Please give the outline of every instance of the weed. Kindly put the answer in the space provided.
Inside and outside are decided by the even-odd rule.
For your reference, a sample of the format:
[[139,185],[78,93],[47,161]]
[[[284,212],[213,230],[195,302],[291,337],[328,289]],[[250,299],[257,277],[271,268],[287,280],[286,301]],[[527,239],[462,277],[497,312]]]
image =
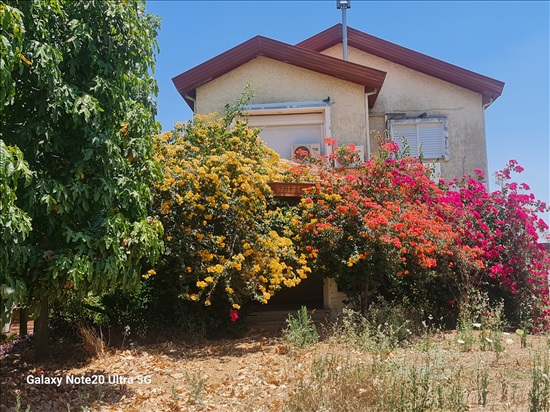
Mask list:
[[521,348],[526,348],[527,346],[527,338],[528,334],[527,334],[526,330],[522,329],[516,329],[515,333],[520,337],[520,342]]
[[[16,400],[15,411],[17,412],[21,412],[22,410],[21,401],[21,397],[20,393],[17,393],[16,396]],[[31,410],[29,405],[28,404],[24,411],[27,412],[28,412]]]
[[476,379],[476,383],[478,398],[478,404],[484,407],[487,405],[487,400],[489,381],[489,372],[487,368],[481,362],[481,369],[478,369]]
[[408,339],[412,333],[408,327],[410,322],[403,317],[403,313],[400,309],[396,311],[386,310],[384,316],[379,308],[373,307],[368,316],[364,316],[350,309],[344,309],[342,320],[339,331],[340,338],[349,344],[367,351],[376,352],[382,361],[397,347]]
[[202,400],[203,393],[205,386],[206,382],[205,378],[201,376],[201,371],[197,371],[191,374],[186,372],[185,380],[191,394],[192,399],[199,404]]
[[315,325],[308,313],[307,308],[303,305],[297,312],[296,317],[289,315],[287,322],[287,327],[283,332],[284,337],[289,344],[302,348],[314,344],[318,342],[319,336]]
[[472,350],[475,342],[475,337],[474,328],[478,328],[481,327],[481,323],[477,322],[480,311],[475,298],[478,294],[477,290],[469,299],[470,300],[465,302],[461,305],[460,310],[457,328],[457,342],[461,345],[460,348],[462,351],[467,352]]
[[474,347],[476,340],[476,330],[479,330],[478,337],[481,351],[494,350],[498,356],[504,351],[503,338],[503,333],[506,323],[504,317],[504,304],[502,301],[495,304],[491,305],[487,294],[474,290],[461,308],[458,321],[457,340],[464,352],[471,351]]
[[103,337],[102,333],[97,333],[92,327],[84,325],[78,325],[77,330],[83,341],[84,347],[87,353],[91,356],[101,358],[105,356],[106,350],[106,346]]
[[506,377],[501,374],[499,374],[500,394],[500,401],[504,404],[508,403],[509,397],[509,392],[508,394],[509,388],[509,381]]
[[529,412],[550,412],[550,358],[547,352],[543,357],[538,351],[534,356],[531,374],[531,388],[529,392]]
[[180,396],[177,391],[173,383],[171,386],[171,394],[172,400],[176,403],[180,400]]

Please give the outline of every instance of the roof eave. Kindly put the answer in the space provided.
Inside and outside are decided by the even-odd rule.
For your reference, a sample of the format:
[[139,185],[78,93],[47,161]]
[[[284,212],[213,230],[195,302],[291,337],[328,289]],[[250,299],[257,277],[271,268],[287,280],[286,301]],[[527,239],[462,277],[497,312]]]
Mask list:
[[[355,48],[420,72],[463,87],[481,94],[484,105],[491,103],[501,95],[504,86],[503,82],[462,68],[376,37],[348,27],[348,45]],[[337,24],[297,44],[297,46],[320,52],[342,42],[342,24]]]
[[335,58],[310,50],[302,48],[260,36],[257,36],[173,78],[172,80],[177,90],[184,98],[190,107],[195,106],[188,96],[196,96],[196,89],[213,79],[221,76],[257,57],[263,56],[309,70],[314,71],[364,86],[366,91],[374,90],[378,92],[369,98],[369,103],[374,102],[383,84],[386,74],[385,72]]

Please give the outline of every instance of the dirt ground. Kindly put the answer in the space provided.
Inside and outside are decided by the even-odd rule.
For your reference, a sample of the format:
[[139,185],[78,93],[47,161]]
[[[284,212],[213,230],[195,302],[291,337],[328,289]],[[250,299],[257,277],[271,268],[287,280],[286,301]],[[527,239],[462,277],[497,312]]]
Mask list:
[[137,345],[127,349],[110,349],[103,356],[90,357],[84,345],[71,338],[59,340],[52,345],[49,360],[39,364],[35,364],[33,351],[30,343],[24,342],[0,357],[1,394],[0,407],[2,411],[14,410],[18,398],[23,410],[30,404],[31,411],[97,410],[106,411],[178,411],[259,410],[258,405],[265,404],[265,410],[276,410],[288,394],[289,387],[284,384],[293,378],[287,374],[294,368],[289,365],[294,360],[286,356],[287,349],[277,332],[269,331],[264,333],[253,333],[242,339],[188,344],[170,341],[155,344]]
[[[55,338],[48,362],[35,364],[31,344],[23,342],[0,356],[1,397],[0,411],[18,410],[15,403],[20,402],[20,411],[30,405],[30,411],[77,411],[86,410],[109,411],[280,411],[298,389],[302,379],[307,379],[314,358],[320,354],[344,351],[350,356],[349,350],[329,339],[307,349],[289,351],[278,330],[250,331],[242,339],[210,341],[188,344],[172,340],[163,342],[137,345],[124,349],[108,349],[103,355],[91,357],[85,345],[72,338]],[[529,370],[529,353],[516,342],[503,352],[498,361],[500,370],[508,369],[527,374]],[[461,359],[465,367],[476,368],[479,358],[475,353],[466,353]],[[350,355],[354,360],[368,362],[369,353],[358,351]],[[452,334],[442,334],[443,341],[456,341]],[[515,410],[525,410],[518,406]]]

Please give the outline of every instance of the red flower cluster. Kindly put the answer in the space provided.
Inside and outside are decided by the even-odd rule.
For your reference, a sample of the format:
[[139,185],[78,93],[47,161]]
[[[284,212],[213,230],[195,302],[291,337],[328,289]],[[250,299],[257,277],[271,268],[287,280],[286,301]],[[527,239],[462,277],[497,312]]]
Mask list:
[[[393,276],[398,277],[409,274],[417,278],[434,276],[445,277],[455,284],[458,296],[450,296],[447,300],[452,305],[474,287],[488,291],[498,289],[516,296],[518,300],[537,297],[534,314],[535,320],[541,327],[550,318],[547,277],[550,259],[539,246],[537,233],[549,229],[536,213],[548,210],[547,205],[535,199],[532,194],[523,194],[518,191],[530,189],[527,185],[508,182],[512,172],[520,173],[524,169],[513,160],[496,176],[502,190],[489,193],[482,182],[483,172],[479,170],[474,171],[476,178],[468,177],[450,182],[432,182],[429,171],[417,158],[400,157],[398,145],[389,139],[381,142],[378,154],[359,168],[351,170],[331,169],[321,171],[322,183],[310,189],[298,207],[300,212],[294,222],[300,232],[300,239],[308,251],[315,249],[314,264],[325,276],[334,277],[341,283],[372,292]],[[331,138],[328,143],[334,146],[335,141]]]

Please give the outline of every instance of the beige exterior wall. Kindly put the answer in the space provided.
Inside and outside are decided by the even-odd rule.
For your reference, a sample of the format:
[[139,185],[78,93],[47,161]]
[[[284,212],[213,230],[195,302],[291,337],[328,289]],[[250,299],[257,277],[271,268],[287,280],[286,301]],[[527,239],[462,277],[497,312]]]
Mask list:
[[336,138],[340,141],[349,142],[365,145],[367,133],[366,128],[366,110],[364,88],[363,86],[264,57],[258,57],[228,73],[207,83],[197,89],[196,100],[196,113],[205,114],[214,112],[223,113],[225,104],[237,101],[249,82],[255,94],[249,104],[292,102],[319,101],[330,97],[334,103],[330,109],[331,137]]
[[[487,161],[484,119],[481,94],[407,68],[378,57],[350,47],[348,51],[349,61],[387,72],[386,78],[375,105],[370,111],[369,120],[371,130],[384,132],[386,128],[385,117],[386,113],[406,113],[406,117],[416,117],[425,111],[429,117],[447,117],[448,123],[450,160],[440,160],[443,179],[450,179],[460,177],[466,173],[472,173],[474,169],[481,169],[487,173]],[[323,54],[338,58],[342,57],[342,45],[337,45],[324,51]],[[376,151],[376,140],[371,132],[371,150]]]
[[325,278],[323,286],[323,293],[324,309],[330,309],[332,315],[337,316],[347,305],[343,302],[348,300],[346,295],[344,292],[338,291],[338,286],[335,280],[331,278]]
[[[406,113],[407,117],[413,118],[424,112],[430,117],[447,117],[450,159],[440,161],[443,179],[459,177],[476,169],[487,171],[487,159],[482,98],[480,94],[407,68],[353,48],[349,48],[349,60],[388,73],[375,105],[369,112],[369,127],[371,131],[385,132],[386,126],[386,113]],[[334,103],[330,109],[331,136],[342,142],[352,142],[367,147],[366,110],[364,88],[356,84],[264,57],[258,57],[232,71],[197,88],[196,112],[203,114],[214,112],[222,113],[226,104],[237,100],[241,95],[247,83],[251,84],[255,95],[250,104],[310,101],[321,101],[329,96]],[[341,58],[342,54],[341,44],[323,51],[326,55]],[[370,146],[372,151],[376,150],[375,133],[371,133]]]

